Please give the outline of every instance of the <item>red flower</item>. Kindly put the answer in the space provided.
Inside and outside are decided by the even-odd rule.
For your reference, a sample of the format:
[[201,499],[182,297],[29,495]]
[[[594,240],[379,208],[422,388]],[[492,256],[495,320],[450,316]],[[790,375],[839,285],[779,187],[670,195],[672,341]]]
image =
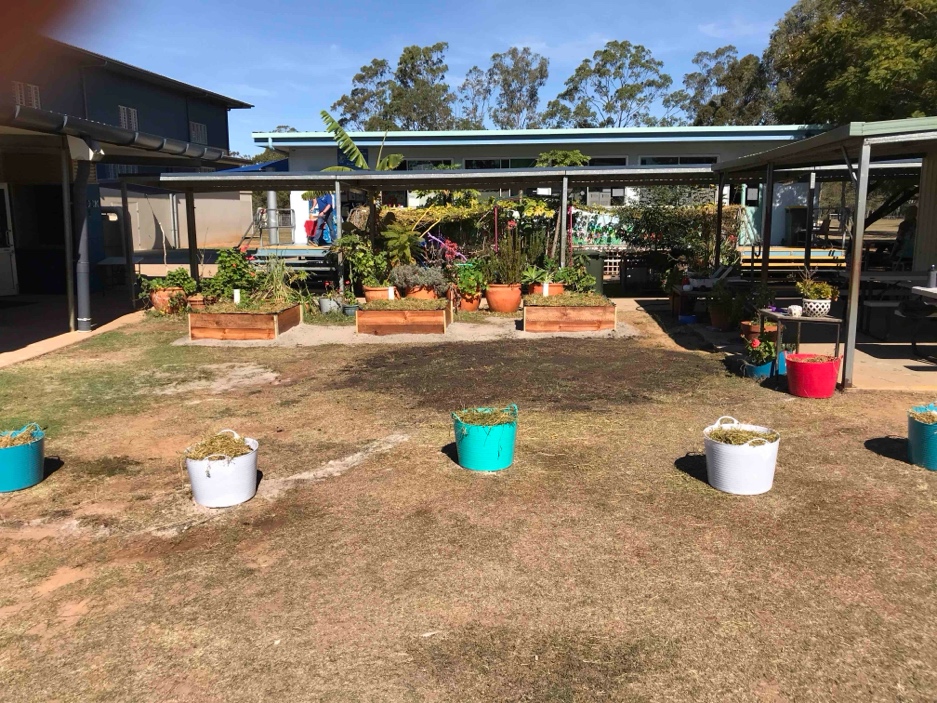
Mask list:
[[507,222],[507,227],[512,229],[516,227],[516,221],[512,219]]
[[760,340],[756,338],[751,341],[751,345],[750,345],[754,350],[754,348],[758,348],[761,344]]

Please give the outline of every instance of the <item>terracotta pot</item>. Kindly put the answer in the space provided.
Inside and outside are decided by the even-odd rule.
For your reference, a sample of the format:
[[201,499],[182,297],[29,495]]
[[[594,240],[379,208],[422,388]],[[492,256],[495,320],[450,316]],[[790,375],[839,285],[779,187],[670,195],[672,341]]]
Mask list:
[[435,289],[422,286],[415,286],[406,290],[405,298],[424,299],[437,299],[437,294]]
[[[161,313],[171,312],[182,307],[182,301],[185,297],[184,290],[180,287],[169,287],[151,291],[149,295],[150,301],[154,309]],[[183,296],[180,298],[173,300],[177,296]]]
[[363,291],[366,302],[371,302],[371,301],[392,299],[400,297],[399,293],[395,287],[391,286],[363,286]]
[[[559,295],[565,292],[565,285],[562,283],[551,282],[549,285],[549,296]],[[535,283],[530,285],[530,293],[534,295],[543,295],[543,283]]]
[[485,292],[485,296],[488,302],[489,309],[494,312],[510,313],[515,312],[519,309],[522,297],[521,284],[489,284]]
[[477,311],[480,305],[482,294],[479,292],[473,295],[461,294],[461,298],[459,304],[459,310],[467,312]]
[[743,321],[740,323],[742,336],[748,341],[752,341],[762,335],[763,332],[769,341],[776,344],[778,339],[778,328],[776,324],[770,323],[766,324],[763,331],[757,321]]
[[709,312],[711,325],[721,331],[726,332],[731,331],[731,320],[730,311],[714,306],[709,308]]

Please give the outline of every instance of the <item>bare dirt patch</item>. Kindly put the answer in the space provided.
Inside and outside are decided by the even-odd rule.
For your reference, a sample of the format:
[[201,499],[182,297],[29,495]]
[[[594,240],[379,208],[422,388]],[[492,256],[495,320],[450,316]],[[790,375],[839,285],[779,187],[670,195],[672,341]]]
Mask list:
[[220,394],[244,387],[259,386],[266,386],[276,382],[279,376],[276,372],[256,364],[230,363],[209,364],[199,367],[200,372],[208,377],[199,380],[176,382],[152,391],[156,395],[174,395],[204,392],[215,394]]

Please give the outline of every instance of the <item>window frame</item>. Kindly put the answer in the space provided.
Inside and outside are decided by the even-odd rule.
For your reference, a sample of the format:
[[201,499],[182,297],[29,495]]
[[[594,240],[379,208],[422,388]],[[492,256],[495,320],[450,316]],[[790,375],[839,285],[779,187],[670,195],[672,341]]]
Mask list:
[[136,132],[139,132],[139,126],[138,113],[137,108],[118,104],[118,124],[121,128]]
[[[640,167],[655,168],[664,168],[676,166],[696,166],[711,165],[719,162],[718,154],[706,153],[695,153],[691,154],[674,154],[642,155],[638,157],[638,163]],[[677,164],[645,164],[644,159],[658,159],[661,158],[677,158]],[[698,163],[696,164],[682,163],[682,159],[713,159],[713,161],[708,163]]]
[[[190,120],[189,123],[189,139],[191,143],[208,146],[208,131],[207,124]],[[202,139],[198,139],[200,135]]]
[[15,105],[37,109],[41,109],[41,91],[39,85],[21,81],[12,80],[12,88]]

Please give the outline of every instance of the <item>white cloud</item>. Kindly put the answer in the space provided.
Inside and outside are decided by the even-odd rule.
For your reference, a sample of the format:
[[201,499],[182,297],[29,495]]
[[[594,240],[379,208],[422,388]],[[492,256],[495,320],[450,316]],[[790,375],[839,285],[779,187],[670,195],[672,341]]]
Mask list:
[[723,40],[732,40],[753,37],[767,37],[774,25],[770,22],[747,21],[735,16],[730,22],[710,23],[699,25],[698,29],[703,35]]
[[242,83],[232,84],[225,88],[228,93],[241,96],[245,98],[257,98],[274,97],[277,93],[269,89]]

